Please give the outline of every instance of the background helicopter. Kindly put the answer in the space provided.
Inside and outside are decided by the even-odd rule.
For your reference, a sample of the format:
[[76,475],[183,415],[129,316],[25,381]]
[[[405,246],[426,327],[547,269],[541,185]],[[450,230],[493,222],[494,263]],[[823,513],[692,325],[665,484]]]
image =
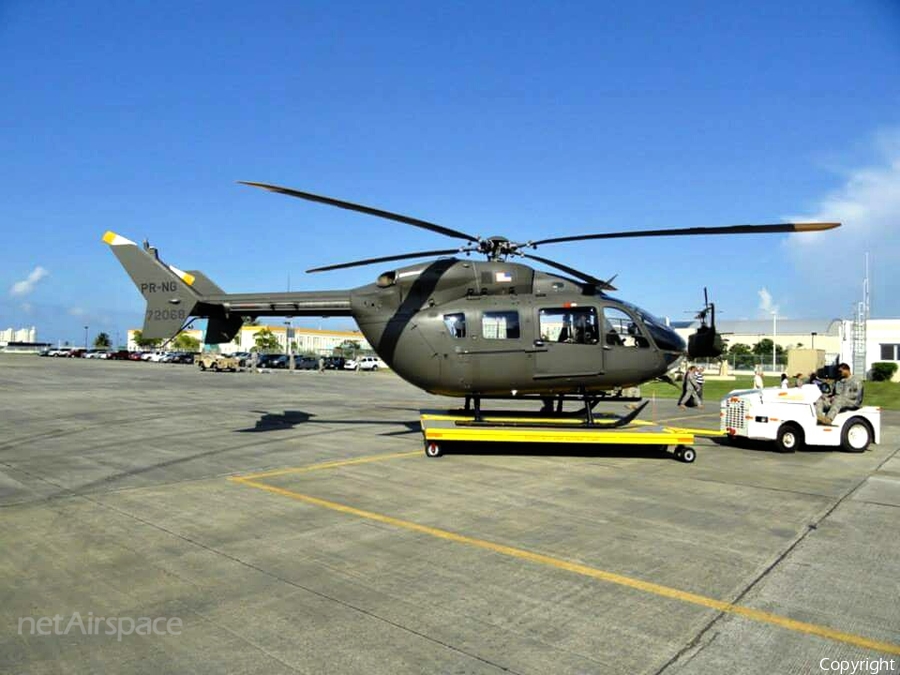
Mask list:
[[[478,411],[480,398],[560,398],[573,395],[590,404],[606,392],[663,377],[686,353],[684,341],[663,321],[631,303],[609,295],[612,279],[605,280],[527,251],[546,245],[581,240],[714,234],[746,234],[817,231],[838,227],[840,223],[790,223],[610,232],[515,242],[501,236],[480,237],[408,216],[270,184],[244,182],[255,187],[419,227],[466,242],[455,248],[405,253],[324,266],[307,271],[319,272],[408,259],[478,253],[485,256],[485,261],[444,257],[384,272],[371,284],[349,290],[238,294],[226,293],[200,271],[183,271],[160,260],[157,250],[145,243],[144,248],[110,231],[103,236],[147,301],[143,335],[152,338],[170,338],[193,317],[208,317],[206,344],[231,341],[247,316],[352,316],[375,351],[401,377],[432,394],[472,397]],[[719,356],[723,344],[715,328],[714,307],[706,302],[699,331],[689,339],[687,353],[691,358]],[[530,259],[561,271],[567,276],[542,272],[510,258]]]

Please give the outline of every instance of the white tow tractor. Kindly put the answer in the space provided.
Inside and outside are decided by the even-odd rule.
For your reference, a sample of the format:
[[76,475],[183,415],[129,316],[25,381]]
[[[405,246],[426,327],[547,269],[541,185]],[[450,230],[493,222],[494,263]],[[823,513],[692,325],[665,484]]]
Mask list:
[[815,403],[823,395],[818,386],[809,384],[790,389],[770,388],[732,391],[721,401],[721,430],[730,438],[743,438],[774,441],[780,452],[793,452],[805,446],[839,446],[847,452],[864,452],[871,443],[879,444],[880,438],[881,409],[873,406],[854,406],[843,410],[836,416],[832,426],[817,423]]

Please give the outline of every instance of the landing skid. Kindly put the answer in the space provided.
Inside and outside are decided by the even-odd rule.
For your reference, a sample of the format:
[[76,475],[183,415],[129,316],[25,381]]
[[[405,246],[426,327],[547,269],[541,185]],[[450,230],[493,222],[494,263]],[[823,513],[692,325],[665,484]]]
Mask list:
[[[534,418],[542,423],[552,423],[557,425],[561,428],[568,427],[582,429],[609,429],[625,427],[632,423],[650,402],[646,401],[637,408],[623,416],[614,415],[610,416],[593,414],[592,410],[593,406],[586,406],[584,418],[556,415],[544,415]],[[463,420],[455,422],[457,426],[466,426],[475,427],[479,426],[500,427],[525,427],[534,426],[535,422],[530,420],[507,420],[499,419],[495,416],[488,422],[484,417],[483,412],[471,420]]]

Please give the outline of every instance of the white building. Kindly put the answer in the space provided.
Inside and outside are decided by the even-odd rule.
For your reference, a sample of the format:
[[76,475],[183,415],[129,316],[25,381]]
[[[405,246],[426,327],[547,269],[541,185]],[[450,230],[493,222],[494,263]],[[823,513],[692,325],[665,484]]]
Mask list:
[[[293,352],[299,354],[331,355],[338,346],[347,341],[357,342],[361,351],[370,353],[371,347],[361,333],[357,331],[324,330],[304,327],[291,327],[290,332],[290,340]],[[255,326],[243,326],[233,341],[218,345],[218,350],[222,353],[231,353],[239,351],[249,351],[255,346],[256,334],[265,329],[271,331],[278,342],[281,351],[287,353],[287,335],[288,327],[284,325],[257,325]],[[134,339],[136,330],[132,329],[127,332],[128,340],[127,347],[131,352],[140,350]],[[184,333],[198,340],[202,346],[205,335],[203,330],[185,330]]]
[[358,342],[360,350],[366,352],[371,351],[371,347],[360,331],[325,330],[305,327],[290,327],[283,325],[259,325],[257,326],[243,326],[233,342],[219,345],[220,351],[226,353],[237,351],[249,351],[255,346],[256,334],[263,329],[267,329],[272,332],[279,344],[281,351],[286,353],[288,346],[288,330],[290,330],[290,340],[292,351],[297,354],[331,355],[338,346],[347,341]]
[[32,326],[33,327],[16,329],[10,328],[4,330],[0,330],[0,346],[6,346],[9,342],[30,343],[35,343],[37,339],[36,327]]

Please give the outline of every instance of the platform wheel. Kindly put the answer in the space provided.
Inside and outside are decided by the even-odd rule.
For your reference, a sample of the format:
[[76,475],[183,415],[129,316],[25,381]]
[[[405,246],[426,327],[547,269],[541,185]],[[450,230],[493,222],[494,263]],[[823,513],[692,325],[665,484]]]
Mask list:
[[845,451],[855,453],[862,453],[867,449],[872,440],[872,431],[867,421],[859,417],[853,417],[845,423],[841,435],[841,446]]
[[425,445],[425,453],[427,457],[432,458],[437,458],[442,456],[443,451],[439,443],[432,441],[427,441]]
[[775,442],[778,451],[784,453],[792,453],[802,449],[804,444],[804,437],[802,428],[795,424],[789,423],[784,423],[778,430]]
[[681,447],[676,450],[677,456],[682,462],[689,463],[693,463],[696,458],[696,452],[693,448],[687,447]]

